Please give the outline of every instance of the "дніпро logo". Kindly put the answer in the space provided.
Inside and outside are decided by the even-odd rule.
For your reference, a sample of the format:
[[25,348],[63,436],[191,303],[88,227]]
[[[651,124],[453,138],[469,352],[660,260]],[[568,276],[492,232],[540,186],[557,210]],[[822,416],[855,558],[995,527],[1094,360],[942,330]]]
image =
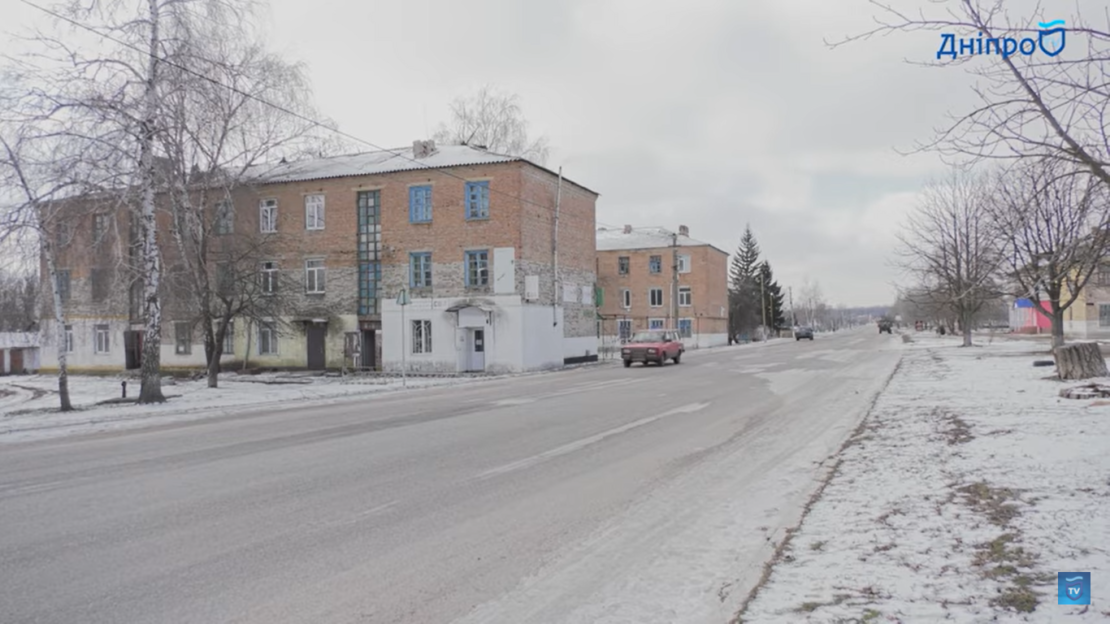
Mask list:
[[1060,54],[1064,49],[1066,42],[1065,20],[1055,20],[1047,22],[1038,22],[1040,29],[1036,38],[1026,37],[1019,39],[1012,37],[984,37],[982,31],[974,38],[960,38],[957,47],[957,38],[955,34],[943,33],[941,45],[936,55],[937,60],[947,56],[954,60],[961,55],[1000,55],[1005,58],[1019,53],[1025,56],[1032,56],[1038,48],[1047,56],[1054,57]]
[[[1042,29],[1038,36],[1038,43],[1040,48],[1043,53],[1049,56],[1056,56],[1062,52],[1065,46],[1066,38],[1066,29],[1064,28],[1065,20],[1055,20],[1047,23],[1043,22],[1039,23],[1040,28]],[[1056,43],[1050,48],[1046,47],[1046,40],[1050,43]],[[1055,35],[1059,35],[1058,40],[1053,38]]]
[[1058,605],[1091,605],[1090,587],[1091,583],[1091,572],[1060,572],[1058,576]]

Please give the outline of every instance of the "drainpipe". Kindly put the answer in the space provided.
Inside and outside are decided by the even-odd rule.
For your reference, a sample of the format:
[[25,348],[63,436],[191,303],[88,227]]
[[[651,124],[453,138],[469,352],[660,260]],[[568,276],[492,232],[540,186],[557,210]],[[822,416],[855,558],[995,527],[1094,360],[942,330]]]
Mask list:
[[552,305],[553,309],[553,327],[558,326],[557,313],[559,294],[558,255],[558,225],[561,196],[562,172],[561,166],[558,173],[558,181],[553,224],[553,301]]

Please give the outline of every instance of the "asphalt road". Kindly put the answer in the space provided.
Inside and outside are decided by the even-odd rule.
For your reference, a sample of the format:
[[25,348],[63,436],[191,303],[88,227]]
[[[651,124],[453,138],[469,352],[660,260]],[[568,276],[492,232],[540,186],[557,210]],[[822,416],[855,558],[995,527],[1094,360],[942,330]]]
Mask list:
[[0,448],[0,623],[164,623],[529,622],[722,622],[735,611],[785,527],[793,525],[836,448],[851,432],[899,359],[900,342],[870,329],[803,340],[689,353],[680,365],[591,368],[450,388],[417,391],[316,408],[307,406],[158,428]]

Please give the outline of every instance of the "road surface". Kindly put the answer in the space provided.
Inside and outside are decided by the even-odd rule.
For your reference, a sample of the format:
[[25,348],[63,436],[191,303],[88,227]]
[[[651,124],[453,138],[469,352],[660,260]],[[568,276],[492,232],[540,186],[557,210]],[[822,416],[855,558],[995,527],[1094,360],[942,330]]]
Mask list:
[[0,454],[0,623],[364,623],[724,622],[736,611],[786,527],[796,524],[804,504],[827,469],[827,459],[851,432],[899,360],[899,339],[867,329],[793,341],[688,353],[680,365],[589,368],[443,389],[415,391],[316,408],[307,405],[166,427],[3,447]]

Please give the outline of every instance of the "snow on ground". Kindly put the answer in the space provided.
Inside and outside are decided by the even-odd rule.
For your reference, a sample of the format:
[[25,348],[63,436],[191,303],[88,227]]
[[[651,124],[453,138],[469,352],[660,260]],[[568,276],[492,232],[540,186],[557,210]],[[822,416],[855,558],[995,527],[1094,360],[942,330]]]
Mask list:
[[75,411],[64,413],[58,411],[57,378],[51,375],[17,376],[0,379],[0,444],[103,431],[163,424],[170,422],[208,418],[297,401],[311,401],[315,404],[333,403],[364,395],[426,387],[467,383],[495,377],[468,377],[410,378],[402,382],[401,378],[325,377],[302,374],[272,374],[244,375],[222,374],[217,389],[208,389],[206,379],[167,381],[162,390],[169,400],[165,404],[141,405],[130,403],[104,404],[99,402],[122,397],[121,382],[126,380],[128,397],[136,397],[139,390],[138,379],[110,376],[69,376],[69,390]]
[[[913,333],[914,339],[892,381],[857,434],[845,445],[828,483],[795,533],[787,540],[767,582],[740,616],[740,622],[1076,622],[1107,621],[1110,609],[1110,402],[1059,399],[1058,390],[1075,385],[1047,379],[1054,367],[1033,367],[1033,360],[1050,359],[1047,340],[980,336],[974,348],[958,348],[960,339]],[[1057,572],[1092,572],[1092,604],[1089,608],[1057,605]]]

